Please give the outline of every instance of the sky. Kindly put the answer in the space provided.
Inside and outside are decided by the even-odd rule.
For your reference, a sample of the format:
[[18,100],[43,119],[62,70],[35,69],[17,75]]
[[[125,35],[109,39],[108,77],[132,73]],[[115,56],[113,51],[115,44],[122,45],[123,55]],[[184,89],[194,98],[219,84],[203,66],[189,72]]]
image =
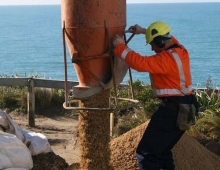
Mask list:
[[[45,5],[52,4],[59,5],[61,1],[62,0],[0,0],[0,5]],[[128,0],[125,2],[130,3],[181,3],[186,2],[184,3],[195,2],[220,2],[220,0]]]

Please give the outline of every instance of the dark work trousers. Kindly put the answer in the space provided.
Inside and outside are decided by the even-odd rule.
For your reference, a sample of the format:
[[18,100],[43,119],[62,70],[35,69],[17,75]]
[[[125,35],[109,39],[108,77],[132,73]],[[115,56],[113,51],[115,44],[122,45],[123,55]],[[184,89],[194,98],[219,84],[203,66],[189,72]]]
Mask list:
[[163,105],[161,105],[158,109],[153,115],[148,125],[147,129],[146,129],[138,146],[136,151],[138,163],[140,170],[161,170],[159,169],[168,170],[174,170],[175,168],[171,150],[185,132],[178,129],[176,125],[176,121],[178,112],[179,111],[168,108]]

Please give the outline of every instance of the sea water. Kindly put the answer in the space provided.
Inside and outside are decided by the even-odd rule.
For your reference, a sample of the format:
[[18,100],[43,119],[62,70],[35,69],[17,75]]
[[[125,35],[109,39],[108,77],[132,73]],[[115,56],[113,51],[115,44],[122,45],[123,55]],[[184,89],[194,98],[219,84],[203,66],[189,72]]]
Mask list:
[[[44,6],[0,6],[0,76],[13,76],[18,75],[19,77],[30,76],[38,76],[44,78],[64,80],[64,64],[61,19],[61,9],[60,5],[46,5]],[[187,48],[190,55],[191,69],[193,86],[204,87],[208,77],[211,77],[213,87],[218,88],[220,81],[220,30],[220,3],[161,3],[159,4],[127,4],[127,17],[126,15],[127,28],[132,25],[137,24],[143,27],[147,27],[151,23],[158,20],[164,21],[172,27],[171,34],[175,36],[179,41],[183,45]],[[128,45],[132,49],[145,56],[153,55],[154,54],[149,45],[145,46],[145,40],[144,35],[135,35]],[[147,72],[138,72],[132,69],[132,75],[133,81],[140,80],[146,83],[150,83],[149,76]],[[78,81],[75,71],[70,59],[69,52],[67,51],[68,80]],[[122,82],[127,83],[129,79],[128,73]],[[128,33],[127,38],[131,35]]]

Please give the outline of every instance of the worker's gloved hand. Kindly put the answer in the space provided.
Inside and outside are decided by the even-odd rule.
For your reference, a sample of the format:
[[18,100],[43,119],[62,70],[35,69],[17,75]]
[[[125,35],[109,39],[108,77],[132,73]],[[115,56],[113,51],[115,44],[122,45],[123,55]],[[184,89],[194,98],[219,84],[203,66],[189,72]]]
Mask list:
[[139,34],[145,34],[146,30],[147,29],[143,28],[137,24],[133,26],[130,26],[128,30],[129,30],[130,33]]
[[120,44],[125,44],[125,41],[123,36],[117,35],[113,38],[113,46],[115,47]]

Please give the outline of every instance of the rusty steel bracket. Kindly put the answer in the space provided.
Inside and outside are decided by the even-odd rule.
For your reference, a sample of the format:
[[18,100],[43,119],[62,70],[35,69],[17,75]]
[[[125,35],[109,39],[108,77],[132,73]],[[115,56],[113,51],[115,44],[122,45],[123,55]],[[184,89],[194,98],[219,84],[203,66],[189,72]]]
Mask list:
[[100,54],[101,55],[90,56],[82,57],[78,57],[78,53],[74,53],[72,57],[72,63],[79,63],[77,62],[88,60],[102,58],[108,58],[109,57],[108,53]]
[[[68,82],[67,69],[67,64],[66,49],[66,45],[65,41],[66,43],[65,36],[65,31],[66,33],[65,26],[65,21],[63,21],[62,36],[63,40],[63,44],[64,58],[64,64],[65,78],[65,83],[64,81],[65,89],[65,101],[66,101],[70,100],[68,98],[68,84],[67,80]],[[66,105],[65,107],[67,107],[67,102]]]
[[[132,93],[132,99],[134,99],[134,94],[133,83],[131,71],[131,69],[129,66],[129,75],[130,79],[128,80],[130,80],[130,84]],[[125,44],[127,45],[134,36],[135,34],[134,32],[128,39],[127,41],[126,38],[126,34],[124,33]]]
[[93,110],[108,111],[122,110],[126,109],[130,107],[133,107],[139,103],[139,101],[137,100],[126,98],[116,98],[119,100],[128,101],[126,102],[131,102],[132,104],[128,106],[118,107],[117,105],[115,108],[111,107],[111,102],[112,99],[116,100],[115,99],[114,97],[110,97],[109,100],[109,105],[110,107],[106,108],[97,108],[81,107],[70,107],[72,106],[66,107],[67,103],[69,105],[75,103],[79,103],[79,100],[71,100],[66,103],[66,102],[63,103],[63,107],[68,110]]
[[[113,62],[114,54],[112,53],[112,49],[110,37],[108,28],[106,24],[106,21],[104,21],[107,39],[108,39],[109,48],[108,53],[96,56],[91,56],[89,59],[84,57],[78,57],[78,53],[74,54],[76,56],[71,56],[75,59],[72,59],[72,62],[75,63],[79,64],[82,68],[83,67],[86,72],[94,79],[99,82],[101,86],[105,89],[106,85],[88,69],[80,63],[81,60],[85,60],[94,59],[102,57],[110,57],[111,70],[112,74],[114,90],[114,97],[109,98],[109,108],[92,108],[84,107],[86,108],[78,107],[73,107],[69,106],[73,103],[76,103],[80,100],[69,100],[68,96],[68,92],[67,73],[67,64],[66,51],[65,36],[66,32],[65,25],[65,21],[63,21],[63,27],[62,31],[63,37],[64,60],[65,74],[65,103],[64,101],[63,106],[65,109],[72,110],[103,110],[110,111],[121,110],[125,109],[129,107],[133,107],[135,105],[139,103],[139,101],[138,100],[134,100],[134,95],[132,83],[132,77],[131,72],[129,67],[129,70],[130,82],[132,93],[132,99],[126,98],[119,98],[117,97],[117,93],[116,82],[114,72],[114,60]],[[124,101],[131,102],[132,104],[128,106],[120,107],[118,107],[118,100],[122,100]],[[132,34],[126,42],[126,37],[124,36],[126,44],[133,38],[134,34]],[[111,107],[111,100],[113,100],[114,98],[115,104],[115,108]]]
[[85,71],[95,80],[98,82],[99,82],[100,86],[101,85],[104,89],[106,85],[96,76],[87,68],[81,63],[76,63],[84,69],[84,71]]
[[110,61],[112,76],[113,80],[113,84],[115,97],[116,107],[118,103],[117,95],[116,80],[115,81],[114,67],[113,69],[114,65],[113,60],[113,56],[111,51],[112,49],[110,37],[109,32],[106,21],[104,21],[106,33],[108,41],[109,49]]
[[[82,67],[83,67],[86,72],[95,80],[104,88],[105,88],[105,84],[96,76],[88,69],[82,64],[79,62],[83,60],[88,60],[102,57],[104,58],[109,57],[107,53],[96,56],[92,56],[91,58],[87,59],[84,57],[78,57],[78,53],[74,53],[72,57],[72,63],[76,63]],[[66,31],[65,28],[65,22],[62,24],[64,25],[63,28],[63,39],[64,55],[65,71],[65,77],[67,77],[67,68],[66,59],[67,61],[66,57],[66,53],[65,36]],[[64,82],[67,84],[66,81]],[[64,79],[66,80],[66,78]]]

